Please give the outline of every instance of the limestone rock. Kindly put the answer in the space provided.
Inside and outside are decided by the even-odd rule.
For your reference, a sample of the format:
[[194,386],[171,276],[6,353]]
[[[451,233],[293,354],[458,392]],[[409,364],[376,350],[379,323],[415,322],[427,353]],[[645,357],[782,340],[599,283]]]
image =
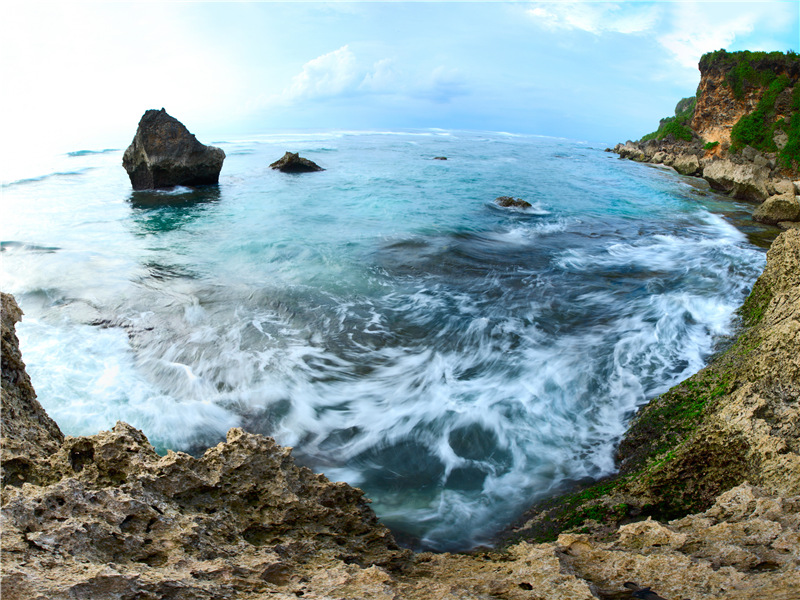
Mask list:
[[758,207],[756,209],[753,214],[753,219],[760,222],[770,224],[776,224],[783,221],[796,221],[800,220],[800,204],[793,193],[785,193],[770,197]]
[[286,152],[284,156],[270,165],[271,168],[286,173],[298,173],[323,171],[324,169],[312,161],[308,159],[299,156],[299,153]]
[[714,160],[704,168],[702,175],[710,184],[712,188],[730,193],[735,198],[761,202],[769,196],[767,185],[770,174],[769,169],[764,166],[757,166],[752,163],[737,164],[728,159]]
[[218,183],[220,173],[225,157],[224,150],[211,146],[205,146],[196,139],[181,122],[167,114],[163,108],[159,110],[149,110],[142,116],[134,139],[123,155],[123,165],[129,176],[134,190],[167,188],[179,185],[192,186]]
[[697,156],[690,154],[680,154],[675,159],[672,165],[677,171],[683,175],[694,175],[700,173],[700,164]]
[[508,196],[503,196],[496,198],[495,203],[499,206],[506,208],[530,208],[532,205],[528,202],[519,198],[515,198]]
[[775,194],[796,194],[794,185],[792,181],[788,179],[783,179],[775,182],[774,184]]

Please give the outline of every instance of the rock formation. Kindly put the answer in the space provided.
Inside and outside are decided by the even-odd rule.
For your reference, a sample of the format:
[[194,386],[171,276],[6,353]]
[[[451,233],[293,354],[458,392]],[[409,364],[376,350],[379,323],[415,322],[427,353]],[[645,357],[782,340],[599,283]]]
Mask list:
[[701,78],[696,97],[682,100],[676,107],[676,116],[662,120],[659,130],[637,142],[620,143],[612,150],[622,157],[637,161],[671,166],[681,174],[701,176],[717,191],[760,205],[753,214],[755,220],[788,228],[792,222],[800,222],[800,204],[796,196],[800,187],[800,98],[800,59],[797,55],[776,53],[729,53],[719,51],[702,56],[700,63]]
[[203,145],[187,129],[181,122],[167,114],[163,108],[159,110],[147,110],[140,120],[134,139],[123,155],[123,166],[127,172],[134,190],[167,188],[179,185],[194,186],[218,183],[220,173],[225,156],[224,150],[216,147]]
[[514,208],[530,208],[532,205],[528,202],[519,198],[515,198],[508,196],[503,196],[496,198],[495,203],[499,206],[507,208],[511,207]]
[[[702,600],[793,599],[800,596],[800,469],[800,230],[783,232],[769,252],[767,267],[741,311],[748,328],[735,345],[709,367],[648,405],[637,417],[620,450],[621,475],[559,500],[548,510],[530,514],[503,550],[479,550],[466,554],[415,554],[401,549],[375,517],[361,491],[295,466],[290,449],[278,447],[271,439],[233,428],[225,441],[196,458],[175,451],[159,457],[141,432],[123,423],[90,437],[64,437],[38,404],[20,356],[13,324],[22,316],[12,298],[3,294],[2,481],[2,593],[5,600],[98,598],[219,599],[373,598],[383,600],[519,599],[580,600],[641,597]],[[549,542],[539,543],[536,534],[552,524]]]
[[299,156],[299,153],[286,152],[284,156],[270,165],[271,168],[287,173],[298,173],[323,171],[324,169],[312,161],[308,159]]

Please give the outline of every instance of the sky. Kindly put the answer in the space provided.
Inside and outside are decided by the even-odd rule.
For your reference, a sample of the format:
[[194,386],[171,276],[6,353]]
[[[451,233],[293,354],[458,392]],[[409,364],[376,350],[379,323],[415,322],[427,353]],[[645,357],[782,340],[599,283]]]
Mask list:
[[799,0],[744,2],[266,2],[45,2],[16,0],[0,7],[0,138],[4,152],[22,153],[46,147],[64,150],[127,147],[145,110],[164,107],[204,142],[286,130],[388,130],[430,128],[500,131],[555,136],[610,144],[640,137],[656,128],[659,118],[672,114],[678,99],[694,94],[699,80],[698,59],[712,49],[800,51],[800,4]]

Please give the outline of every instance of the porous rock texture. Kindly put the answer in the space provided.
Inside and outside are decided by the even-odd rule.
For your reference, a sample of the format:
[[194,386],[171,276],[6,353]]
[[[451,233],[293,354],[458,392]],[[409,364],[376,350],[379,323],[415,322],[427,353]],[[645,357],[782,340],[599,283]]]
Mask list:
[[225,157],[224,151],[219,148],[202,144],[182,123],[162,110],[147,110],[141,118],[133,141],[124,153],[122,163],[128,174],[134,190],[168,188],[180,185],[187,186],[194,186],[218,183],[220,173]]
[[[723,392],[709,396],[707,409],[692,429],[676,431],[672,456],[652,460],[610,500],[639,506],[639,513],[610,528],[588,519],[546,544],[520,540],[500,550],[478,550],[464,554],[415,554],[399,548],[371,511],[361,491],[295,466],[289,450],[264,437],[233,428],[225,441],[196,458],[179,452],[158,456],[141,432],[121,422],[110,431],[87,437],[64,437],[38,405],[22,364],[13,328],[21,313],[11,297],[3,295],[3,466],[24,443],[32,477],[2,477],[2,594],[4,599],[293,599],[373,598],[383,600],[507,599],[574,600],[634,598],[626,582],[649,588],[665,600],[758,599],[790,600],[800,597],[800,389],[800,231],[790,229],[773,242],[767,266],[745,307],[750,328],[727,354]],[[663,496],[690,499],[699,489],[704,508],[669,519],[645,519],[646,506],[667,502]],[[645,409],[634,424],[623,468],[637,462],[637,452],[653,438]]]
[[299,156],[299,153],[286,152],[282,158],[270,164],[270,167],[285,173],[299,173],[323,171],[324,169],[312,161],[308,159]]

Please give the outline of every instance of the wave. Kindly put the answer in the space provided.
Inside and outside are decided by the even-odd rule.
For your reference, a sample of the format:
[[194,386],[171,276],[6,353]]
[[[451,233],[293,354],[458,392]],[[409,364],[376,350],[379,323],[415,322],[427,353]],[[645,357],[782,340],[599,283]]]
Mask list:
[[79,169],[63,171],[59,171],[32,177],[20,179],[0,184],[0,187],[7,188],[36,183],[56,178],[75,177],[83,175],[97,167],[85,167]]
[[121,150],[112,148],[97,150],[81,150],[77,151],[67,152],[66,155],[72,157],[78,157],[92,155],[104,154],[114,152],[118,152]]

